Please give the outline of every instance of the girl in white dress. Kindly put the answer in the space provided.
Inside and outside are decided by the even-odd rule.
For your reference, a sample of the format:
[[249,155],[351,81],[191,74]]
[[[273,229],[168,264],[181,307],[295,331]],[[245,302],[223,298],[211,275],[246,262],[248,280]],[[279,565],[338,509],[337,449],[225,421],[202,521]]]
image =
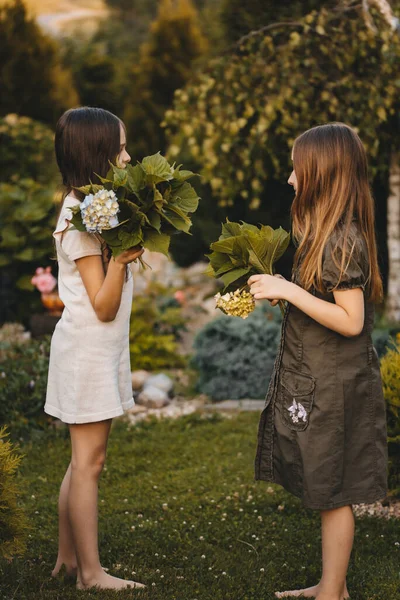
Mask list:
[[57,225],[54,233],[59,269],[59,294],[66,307],[52,337],[45,412],[68,424],[72,449],[71,460],[61,486],[59,501],[59,542],[58,559],[51,575],[55,576],[64,564],[68,574],[77,576],[77,589],[87,589],[92,587],[120,589],[128,587],[144,587],[138,583],[113,577],[104,571],[99,561],[97,503],[99,478],[105,462],[107,442],[113,418],[133,406],[129,353],[129,326],[133,284],[129,264],[142,255],[143,249],[136,247],[108,261],[108,252],[99,235],[80,232],[72,228],[69,221],[72,217],[71,207],[83,200],[83,194],[74,189],[95,180],[95,173],[105,177],[111,160],[124,167],[131,159],[126,150],[126,136],[124,124],[113,114],[102,109],[84,107],[67,111],[60,119],[56,127],[55,146],[57,161],[63,180],[65,191]]

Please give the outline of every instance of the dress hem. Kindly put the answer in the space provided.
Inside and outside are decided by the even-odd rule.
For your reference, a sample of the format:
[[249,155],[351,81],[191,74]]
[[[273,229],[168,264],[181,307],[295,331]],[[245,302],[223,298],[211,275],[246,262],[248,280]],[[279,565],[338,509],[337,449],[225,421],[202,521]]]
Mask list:
[[381,489],[381,491],[370,496],[363,495],[358,497],[353,497],[339,502],[321,503],[312,503],[305,501],[301,495],[294,492],[283,485],[272,479],[258,477],[255,481],[263,481],[279,485],[289,493],[301,500],[304,507],[305,508],[313,510],[328,510],[335,509],[350,505],[361,504],[372,504],[386,498],[387,496],[388,490]]
[[53,406],[46,404],[44,408],[44,412],[68,424],[80,424],[97,422],[113,418],[125,414],[123,413],[133,407],[135,403],[133,398],[127,402],[122,403],[120,407],[115,408],[111,410],[99,413],[83,415],[72,415],[64,412]]

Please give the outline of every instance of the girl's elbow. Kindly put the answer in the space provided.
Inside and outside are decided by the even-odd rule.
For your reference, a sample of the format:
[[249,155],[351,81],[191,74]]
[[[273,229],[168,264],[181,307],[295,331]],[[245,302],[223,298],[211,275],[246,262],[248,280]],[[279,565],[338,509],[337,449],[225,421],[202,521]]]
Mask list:
[[116,314],[111,313],[99,310],[96,310],[96,315],[100,322],[107,323],[114,321],[116,317]]
[[353,324],[348,327],[346,332],[344,333],[345,337],[352,338],[352,337],[356,337],[362,333],[364,325],[363,323],[357,323]]

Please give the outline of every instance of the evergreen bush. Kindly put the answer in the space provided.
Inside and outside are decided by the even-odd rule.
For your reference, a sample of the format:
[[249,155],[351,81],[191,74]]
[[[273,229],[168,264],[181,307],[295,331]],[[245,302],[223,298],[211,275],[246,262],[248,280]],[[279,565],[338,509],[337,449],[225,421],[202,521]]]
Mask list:
[[238,318],[222,316],[207,324],[197,335],[194,342],[194,355],[192,361],[194,367],[198,369],[199,375],[198,387],[199,391],[208,395],[214,400],[251,398],[256,399],[264,399],[280,342],[281,330],[279,309],[274,310],[264,307],[259,307],[245,320]]
[[25,539],[28,528],[28,523],[25,514],[18,504],[18,498],[20,494],[20,489],[16,477],[18,468],[21,462],[22,456],[16,453],[15,449],[8,439],[7,429],[3,426],[0,430],[0,558],[11,559],[15,556],[25,553],[26,545]]

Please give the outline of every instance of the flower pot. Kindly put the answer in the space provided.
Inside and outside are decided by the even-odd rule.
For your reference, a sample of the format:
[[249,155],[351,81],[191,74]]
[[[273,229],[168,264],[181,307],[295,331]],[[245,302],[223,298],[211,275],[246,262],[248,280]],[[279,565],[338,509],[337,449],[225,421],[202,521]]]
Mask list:
[[50,315],[56,316],[60,316],[64,307],[64,305],[59,296],[57,292],[50,293],[41,293],[41,300],[43,305],[46,309]]

